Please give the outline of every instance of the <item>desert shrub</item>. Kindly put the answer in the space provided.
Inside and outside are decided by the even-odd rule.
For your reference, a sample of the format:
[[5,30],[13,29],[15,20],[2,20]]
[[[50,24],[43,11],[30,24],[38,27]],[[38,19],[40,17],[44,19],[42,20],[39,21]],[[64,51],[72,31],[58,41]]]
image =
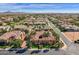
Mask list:
[[44,32],[43,35],[44,37],[48,37],[50,33],[48,32]]

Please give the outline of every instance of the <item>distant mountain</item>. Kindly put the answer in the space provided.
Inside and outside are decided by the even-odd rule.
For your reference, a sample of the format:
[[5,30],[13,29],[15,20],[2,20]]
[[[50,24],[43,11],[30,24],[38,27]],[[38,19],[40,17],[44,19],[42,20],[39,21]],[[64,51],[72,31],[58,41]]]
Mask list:
[[0,12],[0,16],[2,14],[25,14],[27,13],[21,12],[14,12],[10,11],[6,11],[4,12]]
[[4,11],[6,12],[2,12],[5,13],[12,13],[12,11]]

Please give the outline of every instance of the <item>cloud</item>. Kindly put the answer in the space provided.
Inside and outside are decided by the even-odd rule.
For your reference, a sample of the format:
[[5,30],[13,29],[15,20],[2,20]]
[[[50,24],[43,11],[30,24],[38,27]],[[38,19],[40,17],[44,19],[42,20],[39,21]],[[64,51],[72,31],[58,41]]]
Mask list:
[[47,3],[38,3],[40,4],[36,3],[0,3],[0,12],[3,11],[9,11],[22,12],[49,12],[47,11],[52,12],[78,12],[79,10],[79,4],[62,4],[50,3],[51,4]]

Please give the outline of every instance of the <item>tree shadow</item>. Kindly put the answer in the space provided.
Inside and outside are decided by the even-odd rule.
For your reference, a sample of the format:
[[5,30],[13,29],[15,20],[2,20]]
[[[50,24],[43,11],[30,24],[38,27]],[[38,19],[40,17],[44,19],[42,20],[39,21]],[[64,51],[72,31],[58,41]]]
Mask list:
[[23,48],[23,49],[18,50],[17,49],[16,54],[21,54],[27,51],[29,49],[27,48]]
[[38,53],[42,50],[34,50],[29,54],[33,54]]
[[50,50],[46,49],[42,51],[44,52],[42,53],[45,53],[50,52],[48,51]]

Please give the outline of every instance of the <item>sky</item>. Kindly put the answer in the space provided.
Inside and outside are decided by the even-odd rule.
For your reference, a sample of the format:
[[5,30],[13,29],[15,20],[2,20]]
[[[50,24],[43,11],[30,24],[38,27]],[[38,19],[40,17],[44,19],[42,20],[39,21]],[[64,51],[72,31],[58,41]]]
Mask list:
[[20,12],[33,13],[79,13],[79,3],[71,3],[73,4],[65,3],[61,4],[57,3],[59,4],[55,3],[48,3],[50,4],[46,3],[0,3],[0,12],[8,12],[6,11],[15,12]]

